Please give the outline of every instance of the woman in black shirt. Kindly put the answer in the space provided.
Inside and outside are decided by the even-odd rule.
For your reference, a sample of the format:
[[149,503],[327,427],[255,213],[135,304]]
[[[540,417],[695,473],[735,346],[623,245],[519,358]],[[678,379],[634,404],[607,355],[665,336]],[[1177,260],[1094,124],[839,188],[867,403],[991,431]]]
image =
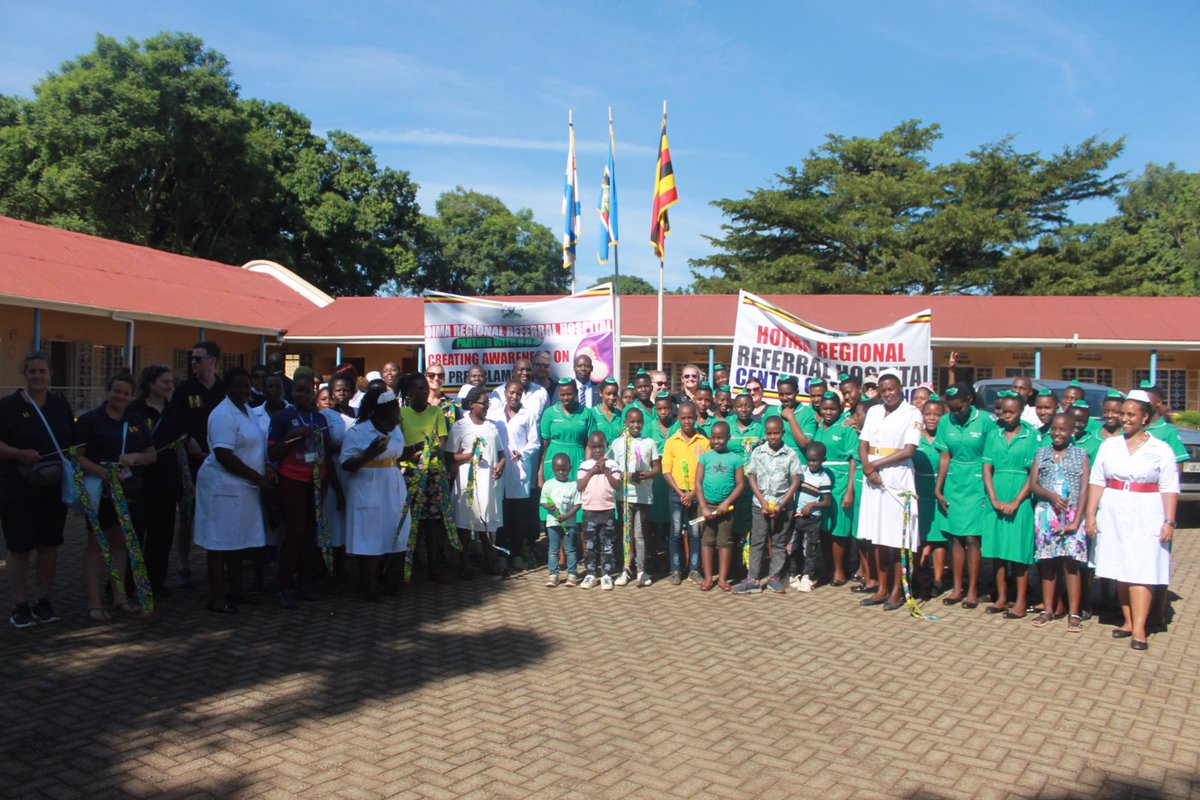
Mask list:
[[[76,435],[83,443],[77,450],[78,461],[85,475],[100,481],[101,489],[99,498],[92,496],[93,502],[98,501],[97,514],[99,525],[108,541],[112,562],[119,573],[124,574],[126,563],[126,543],[112,495],[108,465],[116,462],[121,468],[119,476],[127,490],[127,498],[131,505],[136,502],[133,485],[143,468],[156,462],[157,457],[150,431],[141,416],[130,412],[128,407],[134,391],[134,379],[129,372],[121,372],[110,378],[106,387],[108,397],[105,403],[81,416],[77,424]],[[96,534],[89,522],[89,534],[83,562],[89,619],[100,623],[110,618],[101,601],[101,569],[105,568]],[[120,587],[113,587],[118,607],[128,613],[135,613],[140,609],[126,598]],[[92,481],[85,481],[85,491]]]

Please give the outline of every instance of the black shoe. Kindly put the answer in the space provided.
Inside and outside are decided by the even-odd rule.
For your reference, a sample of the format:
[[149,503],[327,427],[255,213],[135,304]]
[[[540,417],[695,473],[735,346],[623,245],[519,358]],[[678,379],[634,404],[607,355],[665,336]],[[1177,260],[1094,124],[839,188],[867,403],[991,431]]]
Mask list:
[[60,621],[60,617],[55,612],[49,598],[42,597],[38,599],[32,608],[32,615],[37,624],[47,624]]
[[851,592],[860,594],[867,593],[873,594],[878,591],[878,585],[872,586],[868,586],[865,584],[859,584],[850,589]]
[[1148,649],[1148,645],[1146,641],[1131,640],[1131,649],[1138,651],[1145,651]]
[[1132,633],[1133,632],[1119,629],[1114,629],[1111,634],[1112,638],[1117,639],[1123,639],[1132,637]]
[[882,606],[884,611],[893,611],[899,609],[906,604],[903,602],[892,603],[891,601],[885,601]]
[[868,597],[863,599],[859,601],[860,606],[872,606],[884,604],[886,601],[886,599],[876,599],[872,597]]
[[33,614],[29,602],[24,602],[14,606],[9,619],[10,624],[17,628],[27,628],[35,626],[38,623]]
[[990,615],[1007,613],[1008,610],[1005,608],[999,608],[992,605],[989,605],[985,610],[986,613]]

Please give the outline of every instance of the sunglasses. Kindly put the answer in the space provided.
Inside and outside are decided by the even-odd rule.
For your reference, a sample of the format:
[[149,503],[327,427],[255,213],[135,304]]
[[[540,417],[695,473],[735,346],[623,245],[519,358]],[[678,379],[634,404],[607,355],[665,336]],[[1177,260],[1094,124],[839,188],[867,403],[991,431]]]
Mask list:
[[430,372],[426,372],[424,376],[428,379],[444,379],[445,376],[444,373]]
[[193,355],[189,357],[191,362],[196,362],[201,361],[207,358],[212,358],[212,356],[202,355]]
[[661,386],[665,386],[669,383],[666,381],[654,381],[654,385]]
[[686,374],[682,376],[684,380],[690,379],[694,379],[698,380],[700,378],[699,374]]

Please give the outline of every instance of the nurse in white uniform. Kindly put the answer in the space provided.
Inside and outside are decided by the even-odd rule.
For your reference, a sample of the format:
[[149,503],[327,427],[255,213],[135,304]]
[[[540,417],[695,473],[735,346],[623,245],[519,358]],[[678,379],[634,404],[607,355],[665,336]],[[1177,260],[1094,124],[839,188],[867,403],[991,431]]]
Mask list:
[[904,400],[900,375],[892,370],[885,370],[878,375],[877,389],[881,402],[868,410],[860,439],[859,460],[862,465],[863,478],[857,537],[873,544],[876,569],[879,579],[879,592],[859,602],[867,606],[883,604],[885,610],[894,610],[902,605],[899,549],[904,546],[915,551],[919,546],[919,536],[915,474],[912,460],[924,427],[920,410]]
[[[224,380],[228,396],[213,411],[208,420],[209,454],[199,469],[195,490],[195,544],[206,549],[210,591],[208,610],[220,613],[237,613],[237,601],[253,602],[243,591],[241,550],[264,546],[265,538],[260,492],[270,487],[274,476],[266,464],[266,441],[247,404],[251,391],[250,375],[242,368],[235,367],[225,371]],[[227,598],[223,580],[226,567],[232,584]]]
[[366,392],[359,407],[359,420],[345,432],[340,458],[347,477],[347,504],[345,531],[347,553],[358,556],[361,590],[368,601],[379,599],[378,576],[380,563],[386,558],[389,589],[404,569],[389,556],[407,551],[411,514],[406,514],[407,490],[397,463],[406,445],[399,424],[399,410],[394,393],[382,387],[373,387]]
[[1150,435],[1144,428],[1151,418],[1150,398],[1145,391],[1131,391],[1121,408],[1122,436],[1109,437],[1101,444],[1091,470],[1086,529],[1089,536],[1095,539],[1096,576],[1115,580],[1124,618],[1123,626],[1113,631],[1113,638],[1130,638],[1133,650],[1146,650],[1146,622],[1150,610],[1154,587],[1169,583],[1171,545],[1176,525],[1175,514],[1180,488],[1174,453],[1166,443]]
[[500,429],[486,417],[488,406],[488,394],[484,387],[475,387],[464,398],[465,415],[452,426],[445,448],[449,462],[457,477],[455,489],[455,523],[459,530],[459,540],[475,541],[477,532],[482,545],[482,558],[486,573],[498,574],[492,543],[494,534],[503,523],[502,504],[504,487],[502,477],[506,462],[505,449]]

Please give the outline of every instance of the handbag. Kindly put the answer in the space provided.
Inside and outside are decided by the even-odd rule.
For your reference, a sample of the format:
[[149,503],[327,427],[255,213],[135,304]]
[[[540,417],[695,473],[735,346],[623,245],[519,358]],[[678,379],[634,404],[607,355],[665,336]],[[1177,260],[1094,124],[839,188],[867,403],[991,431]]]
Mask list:
[[64,504],[71,508],[80,508],[79,492],[74,480],[73,469],[39,406],[31,398],[27,391],[22,390],[23,397],[36,411],[50,438],[61,461],[59,480],[61,484],[61,497]]
[[31,464],[19,464],[18,471],[21,477],[33,487],[42,488],[60,484],[62,480],[63,466],[59,461],[41,461]]

